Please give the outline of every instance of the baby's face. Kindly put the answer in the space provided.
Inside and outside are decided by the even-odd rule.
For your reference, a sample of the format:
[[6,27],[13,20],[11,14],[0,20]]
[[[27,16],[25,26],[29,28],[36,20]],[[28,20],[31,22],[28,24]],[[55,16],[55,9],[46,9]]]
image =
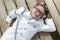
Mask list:
[[33,7],[31,10],[31,12],[32,18],[37,19],[39,19],[43,17],[44,15],[44,8],[41,6],[35,6],[37,7]]

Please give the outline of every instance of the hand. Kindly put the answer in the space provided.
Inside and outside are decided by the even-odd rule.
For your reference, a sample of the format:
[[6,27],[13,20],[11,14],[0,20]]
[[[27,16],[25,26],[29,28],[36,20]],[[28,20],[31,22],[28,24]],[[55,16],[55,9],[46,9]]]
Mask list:
[[6,25],[7,29],[10,27],[11,23],[6,22]]

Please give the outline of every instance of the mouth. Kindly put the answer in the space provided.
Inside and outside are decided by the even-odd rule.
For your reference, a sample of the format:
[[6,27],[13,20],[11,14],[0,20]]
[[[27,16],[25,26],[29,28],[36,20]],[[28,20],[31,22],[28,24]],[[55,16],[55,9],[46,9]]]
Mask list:
[[40,15],[35,15],[37,17]]

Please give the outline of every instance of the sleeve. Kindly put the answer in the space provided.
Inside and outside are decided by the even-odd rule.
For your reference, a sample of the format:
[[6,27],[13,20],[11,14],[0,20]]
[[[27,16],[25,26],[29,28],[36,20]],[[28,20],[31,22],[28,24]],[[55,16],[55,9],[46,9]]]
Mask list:
[[49,32],[53,32],[56,31],[56,28],[52,18],[48,19],[48,17],[45,21],[48,27],[49,25],[50,27],[48,29]]
[[21,15],[24,14],[22,13],[26,11],[25,7],[20,7],[19,9],[10,11],[9,15],[7,16],[6,21],[7,22],[11,23],[12,19],[16,18],[16,17]]
[[48,19],[48,17],[45,21],[47,25],[43,24],[43,25],[44,26],[40,27],[40,31],[47,32],[52,32],[56,31],[55,25],[54,24],[53,19]]

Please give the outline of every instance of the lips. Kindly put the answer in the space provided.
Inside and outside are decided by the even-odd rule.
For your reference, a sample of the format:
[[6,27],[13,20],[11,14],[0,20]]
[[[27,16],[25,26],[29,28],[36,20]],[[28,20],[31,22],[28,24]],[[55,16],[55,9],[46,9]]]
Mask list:
[[34,15],[37,17],[40,15],[36,14]]

